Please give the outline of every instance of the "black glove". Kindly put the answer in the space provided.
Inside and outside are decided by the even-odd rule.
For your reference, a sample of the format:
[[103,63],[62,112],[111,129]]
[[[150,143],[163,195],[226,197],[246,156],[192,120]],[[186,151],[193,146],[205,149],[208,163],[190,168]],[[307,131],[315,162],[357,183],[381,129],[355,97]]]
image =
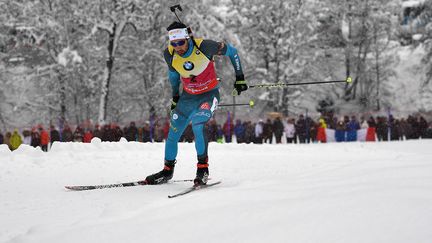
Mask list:
[[234,84],[234,89],[232,93],[233,96],[240,95],[242,91],[246,91],[248,88],[247,83],[244,78],[244,75],[238,75],[240,76],[236,76],[236,80]]
[[180,97],[178,96],[180,95],[176,95],[175,97],[174,95],[171,101],[171,111],[175,109],[177,105],[177,103]]

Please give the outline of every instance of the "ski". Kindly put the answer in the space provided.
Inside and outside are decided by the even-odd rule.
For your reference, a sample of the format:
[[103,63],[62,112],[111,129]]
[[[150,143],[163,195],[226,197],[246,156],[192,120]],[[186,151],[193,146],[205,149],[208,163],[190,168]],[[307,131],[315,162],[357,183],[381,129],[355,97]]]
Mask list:
[[203,189],[217,185],[221,183],[221,181],[218,181],[216,182],[204,185],[195,185],[179,193],[171,195],[168,195],[168,198],[173,198],[187,194],[198,190]]
[[[129,182],[121,183],[108,184],[98,185],[89,185],[69,186],[65,186],[66,189],[73,191],[81,191],[88,190],[103,189],[112,188],[123,187],[140,186],[147,185],[146,181],[144,180],[140,180],[138,181]],[[168,183],[172,182],[176,183],[177,182],[191,182],[194,180],[192,179],[187,179],[183,180],[173,180],[168,182]]]

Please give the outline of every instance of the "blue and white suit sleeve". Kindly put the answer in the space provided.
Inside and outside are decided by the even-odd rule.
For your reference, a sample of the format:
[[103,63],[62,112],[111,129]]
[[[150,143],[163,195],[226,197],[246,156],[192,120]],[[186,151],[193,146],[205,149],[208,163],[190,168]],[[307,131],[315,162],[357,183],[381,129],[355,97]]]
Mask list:
[[243,73],[240,58],[237,52],[237,49],[231,45],[230,44],[226,44],[227,48],[225,55],[229,57],[232,64],[234,68],[236,76],[240,76],[244,74]]
[[172,89],[172,96],[179,96],[180,82],[180,76],[178,72],[176,71],[168,70],[169,81],[170,81]]
[[172,56],[169,51],[167,47],[164,51],[164,58],[166,63],[168,67],[168,78],[170,82],[172,89],[172,96],[179,96],[180,91],[179,90],[181,80],[180,79],[180,75],[171,65],[172,60]]

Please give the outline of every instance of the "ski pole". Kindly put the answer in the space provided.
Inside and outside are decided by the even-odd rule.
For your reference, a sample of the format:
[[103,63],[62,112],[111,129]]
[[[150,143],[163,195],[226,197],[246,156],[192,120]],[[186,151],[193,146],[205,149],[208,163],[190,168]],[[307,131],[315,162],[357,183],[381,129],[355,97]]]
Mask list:
[[318,84],[339,83],[352,83],[352,79],[351,77],[347,77],[347,79],[343,80],[336,80],[326,81],[314,82],[296,83],[281,83],[269,84],[265,84],[251,85],[247,87],[249,88],[271,88],[276,87],[295,86],[303,85]]
[[174,5],[170,7],[171,12],[173,12],[177,18],[180,23],[183,23],[178,16],[176,10],[177,8],[181,13],[182,11],[182,6],[181,8],[180,4],[176,4],[178,5]]
[[182,12],[182,8],[180,4],[176,4],[178,5],[174,5],[170,7],[170,11],[174,14],[179,22],[180,23],[184,24],[187,26],[186,28],[189,35],[192,40],[192,42],[193,42],[195,46],[196,44],[195,39],[194,39],[191,27],[182,22],[178,15],[176,10],[178,9],[181,13]]
[[253,108],[254,106],[254,101],[252,100],[250,100],[249,103],[245,103],[233,104],[219,104],[218,107],[225,107],[240,106],[250,106],[250,108]]

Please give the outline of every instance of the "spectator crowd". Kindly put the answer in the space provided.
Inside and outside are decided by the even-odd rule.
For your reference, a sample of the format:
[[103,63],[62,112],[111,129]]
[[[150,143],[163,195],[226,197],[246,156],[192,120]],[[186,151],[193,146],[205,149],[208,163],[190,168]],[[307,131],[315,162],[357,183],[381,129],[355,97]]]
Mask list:
[[[320,128],[335,129],[336,141],[354,141],[349,134],[363,128],[375,128],[377,141],[420,139],[432,138],[432,125],[422,116],[411,115],[406,118],[396,119],[392,115],[375,117],[371,116],[366,120],[363,116],[359,119],[355,116],[344,116],[341,120],[333,116],[322,116],[316,121],[307,116],[299,115],[297,119],[277,117],[269,118],[264,121],[260,119],[256,122],[228,119],[222,124],[218,124],[214,118],[207,123],[207,138],[209,142],[232,143],[234,137],[237,143],[253,143],[257,144],[270,143],[314,143],[320,141]],[[95,136],[103,141],[118,142],[123,136],[127,141],[146,142],[163,142],[167,137],[170,126],[168,118],[157,119],[153,122],[146,122],[138,127],[134,121],[122,128],[114,123],[101,126],[79,125],[73,131],[69,125],[65,125],[61,130],[51,125],[48,131],[41,125],[22,131],[21,135],[17,129],[11,132],[0,133],[0,144],[7,144],[12,151],[17,149],[22,143],[35,147],[40,147],[43,151],[47,151],[53,142],[78,142],[89,143]],[[188,125],[181,138],[181,142],[194,142],[194,137],[191,125]]]

